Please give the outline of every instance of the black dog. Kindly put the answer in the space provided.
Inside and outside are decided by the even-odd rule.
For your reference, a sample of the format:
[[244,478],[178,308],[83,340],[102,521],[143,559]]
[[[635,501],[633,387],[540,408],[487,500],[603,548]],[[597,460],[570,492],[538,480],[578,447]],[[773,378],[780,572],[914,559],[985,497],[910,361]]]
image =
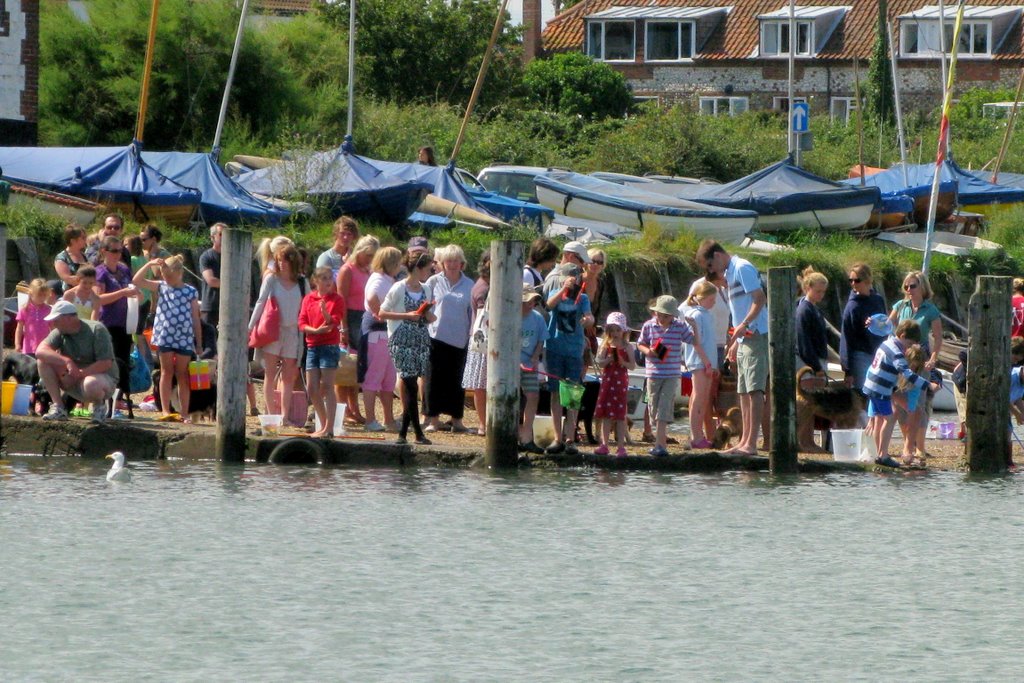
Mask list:
[[[211,370],[211,385],[209,389],[191,390],[189,401],[189,411],[190,415],[201,413],[212,421],[216,421],[217,386],[215,372]],[[161,371],[159,366],[152,371],[153,392],[154,400],[158,408],[162,409],[159,384],[160,384]],[[175,377],[172,381],[172,404],[177,401],[177,380]]]

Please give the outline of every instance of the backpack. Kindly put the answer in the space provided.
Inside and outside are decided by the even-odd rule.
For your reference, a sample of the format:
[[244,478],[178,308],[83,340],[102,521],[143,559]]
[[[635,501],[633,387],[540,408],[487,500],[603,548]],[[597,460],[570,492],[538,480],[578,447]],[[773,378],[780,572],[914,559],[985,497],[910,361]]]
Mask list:
[[148,364],[136,347],[132,351],[129,362],[130,367],[129,376],[129,391],[133,394],[144,392],[150,388],[152,384],[152,380],[151,371]]

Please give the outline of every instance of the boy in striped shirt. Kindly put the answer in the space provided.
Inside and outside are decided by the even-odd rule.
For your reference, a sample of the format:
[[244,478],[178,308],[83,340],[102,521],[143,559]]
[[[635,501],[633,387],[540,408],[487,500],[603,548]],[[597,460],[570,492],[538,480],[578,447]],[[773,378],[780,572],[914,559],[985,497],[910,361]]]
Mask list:
[[900,323],[895,332],[877,349],[872,363],[867,372],[862,392],[868,397],[868,413],[869,419],[865,434],[874,438],[878,456],[875,462],[882,465],[899,467],[898,462],[888,456],[888,449],[894,424],[891,396],[901,374],[915,387],[923,390],[929,388],[936,393],[940,388],[939,384],[930,382],[911,370],[904,354],[908,346],[921,343],[921,329],[916,321],[909,319]]
[[680,389],[682,343],[696,344],[704,364],[709,366],[709,361],[689,325],[676,319],[679,303],[673,296],[665,295],[658,297],[650,309],[655,316],[643,324],[637,345],[638,350],[646,356],[645,368],[648,386],[648,404],[652,419],[656,425],[656,443],[650,454],[657,457],[667,456],[667,426],[673,421],[675,396]]

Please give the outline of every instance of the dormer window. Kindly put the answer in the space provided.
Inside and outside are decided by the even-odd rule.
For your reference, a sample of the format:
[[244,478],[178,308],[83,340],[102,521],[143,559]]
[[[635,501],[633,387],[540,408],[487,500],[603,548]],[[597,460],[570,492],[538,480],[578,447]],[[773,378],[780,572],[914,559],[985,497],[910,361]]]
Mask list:
[[585,17],[587,54],[595,59],[605,61],[635,61],[637,34],[643,39],[643,60],[649,62],[675,62],[694,59],[703,43],[732,8],[728,6],[698,7],[629,6],[625,7],[613,7]]
[[792,44],[795,57],[812,57],[822,49],[850,7],[842,6],[805,6],[795,8],[794,14],[795,38],[791,40],[790,31],[789,8],[785,7],[770,13],[759,16],[760,28],[760,38],[759,57],[788,57]]
[[[979,6],[966,6],[957,49],[958,55],[964,57],[991,57],[1001,44],[1009,31],[1020,19],[1022,6],[989,7]],[[939,11],[937,6],[926,6],[916,11],[899,17],[900,35],[900,57],[936,58],[940,56],[939,23]],[[943,20],[945,46],[948,54],[952,52],[956,12],[954,7],[946,10]]]

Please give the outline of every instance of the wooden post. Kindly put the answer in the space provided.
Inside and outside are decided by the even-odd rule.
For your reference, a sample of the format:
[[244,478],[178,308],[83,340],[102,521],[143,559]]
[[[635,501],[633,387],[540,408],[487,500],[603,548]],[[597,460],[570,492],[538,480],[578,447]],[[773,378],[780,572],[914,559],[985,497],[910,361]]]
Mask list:
[[978,276],[975,291],[969,302],[969,335],[966,416],[967,448],[970,472],[1004,472],[1007,468],[1007,455],[1010,447],[1009,375],[1011,366],[1009,348],[1011,325],[1011,277]]
[[246,447],[245,429],[248,371],[248,335],[247,331],[250,303],[250,289],[252,262],[252,234],[247,231],[231,228],[224,231],[222,237],[222,259],[219,309],[217,422],[216,429],[216,454],[221,461],[244,462]]
[[518,429],[520,397],[520,349],[521,345],[523,274],[525,243],[516,241],[505,240],[491,242],[491,275],[488,302],[489,314],[487,364],[487,406],[485,460],[488,468],[510,468],[518,465]]
[[798,469],[798,452],[795,397],[796,347],[795,309],[797,294],[797,269],[793,267],[777,267],[768,269],[769,344],[771,403],[771,448],[769,458],[770,471],[774,474],[796,473]]

